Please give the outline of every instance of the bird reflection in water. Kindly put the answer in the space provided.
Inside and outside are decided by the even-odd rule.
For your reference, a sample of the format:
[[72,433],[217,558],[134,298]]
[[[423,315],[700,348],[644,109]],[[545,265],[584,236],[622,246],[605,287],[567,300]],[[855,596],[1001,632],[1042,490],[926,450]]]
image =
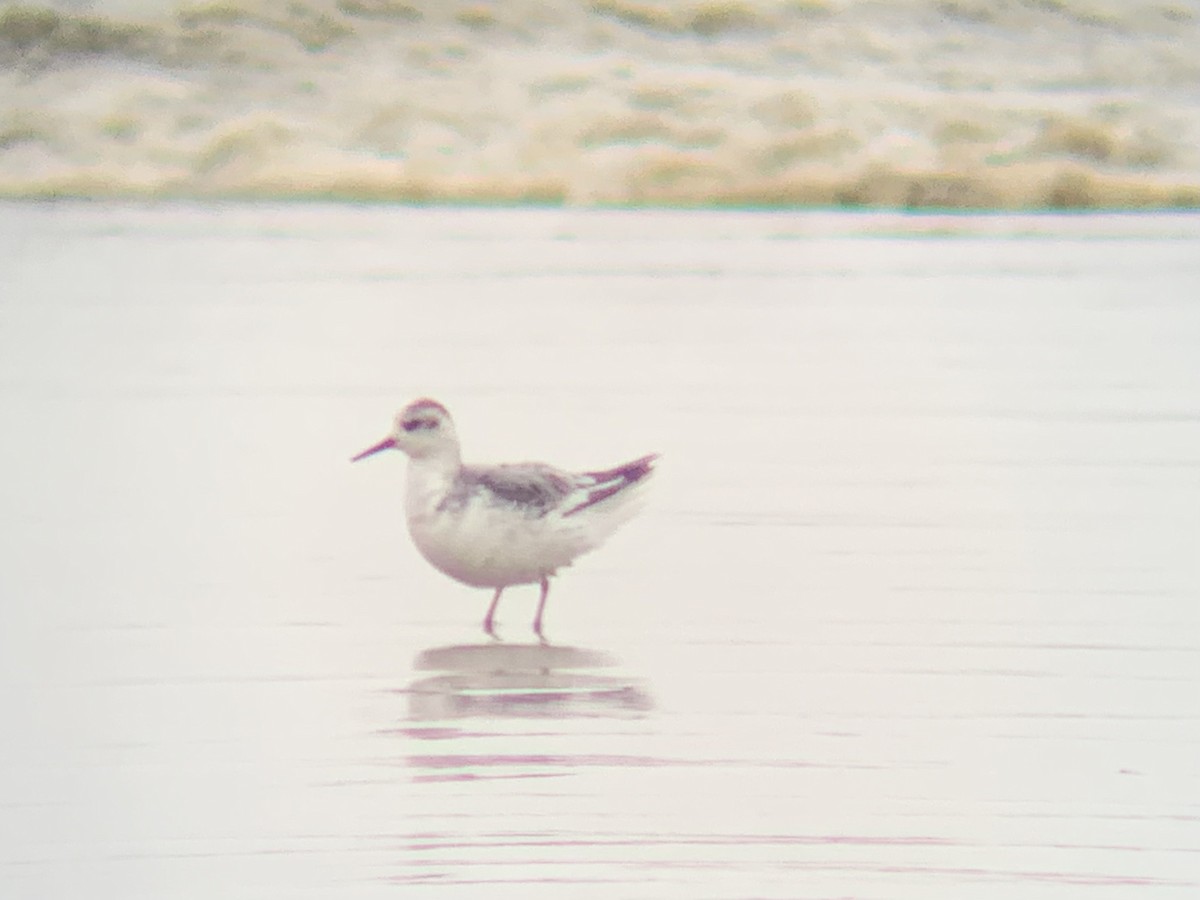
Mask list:
[[414,681],[408,688],[410,721],[422,722],[479,717],[520,718],[638,716],[654,708],[649,693],[634,680],[615,674],[616,660],[602,651],[545,644],[490,643],[429,648],[418,655],[414,661],[416,671],[432,673]]

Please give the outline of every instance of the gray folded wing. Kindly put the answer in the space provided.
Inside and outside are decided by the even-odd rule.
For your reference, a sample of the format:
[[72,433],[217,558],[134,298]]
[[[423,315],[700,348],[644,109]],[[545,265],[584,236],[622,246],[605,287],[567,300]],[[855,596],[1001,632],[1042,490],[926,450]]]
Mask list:
[[450,492],[442,504],[442,508],[462,508],[474,494],[479,493],[490,503],[515,507],[523,510],[531,516],[543,516],[577,487],[567,475],[547,465],[530,463],[479,467],[464,467]]

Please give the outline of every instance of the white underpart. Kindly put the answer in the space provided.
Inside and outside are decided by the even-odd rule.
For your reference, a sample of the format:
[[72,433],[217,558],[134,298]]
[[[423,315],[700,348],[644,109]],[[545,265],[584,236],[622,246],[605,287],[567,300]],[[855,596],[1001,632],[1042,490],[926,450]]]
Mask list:
[[486,489],[478,489],[462,505],[440,508],[452,486],[456,468],[434,459],[409,459],[406,516],[411,537],[421,554],[438,570],[468,585],[493,588],[537,582],[601,544],[612,532],[636,512],[640,483],[570,515],[566,514],[587,500],[589,491],[597,482],[585,476],[571,476],[578,488],[545,513],[497,501]]

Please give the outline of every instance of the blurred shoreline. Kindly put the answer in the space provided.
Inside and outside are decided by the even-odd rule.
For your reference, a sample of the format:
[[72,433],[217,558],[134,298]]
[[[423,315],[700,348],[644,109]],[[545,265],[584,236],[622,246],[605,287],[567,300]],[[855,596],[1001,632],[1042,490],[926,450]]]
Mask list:
[[587,206],[891,208],[989,210],[1200,208],[1200,1],[1119,3],[1114,0],[907,0],[884,4],[865,0],[514,0],[504,3],[421,0],[223,0],[158,4],[134,0],[0,5],[0,198],[311,200]]

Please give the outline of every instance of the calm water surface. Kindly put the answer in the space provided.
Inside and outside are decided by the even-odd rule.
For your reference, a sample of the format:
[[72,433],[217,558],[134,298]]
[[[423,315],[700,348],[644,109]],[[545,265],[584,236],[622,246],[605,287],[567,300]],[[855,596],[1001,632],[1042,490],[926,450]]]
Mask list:
[[[562,898],[1195,898],[1200,883],[1200,216],[1041,217],[445,210],[326,207],[0,206],[0,597],[0,896],[19,898]],[[540,459],[591,469],[655,450],[665,455],[649,508],[606,546],[557,578],[547,613],[548,648],[530,643],[536,589],[512,589],[499,610],[503,643],[485,642],[478,627],[489,597],[443,578],[417,557],[403,528],[401,458],[347,459],[380,437],[400,404],[429,393],[454,411],[469,460]]]

